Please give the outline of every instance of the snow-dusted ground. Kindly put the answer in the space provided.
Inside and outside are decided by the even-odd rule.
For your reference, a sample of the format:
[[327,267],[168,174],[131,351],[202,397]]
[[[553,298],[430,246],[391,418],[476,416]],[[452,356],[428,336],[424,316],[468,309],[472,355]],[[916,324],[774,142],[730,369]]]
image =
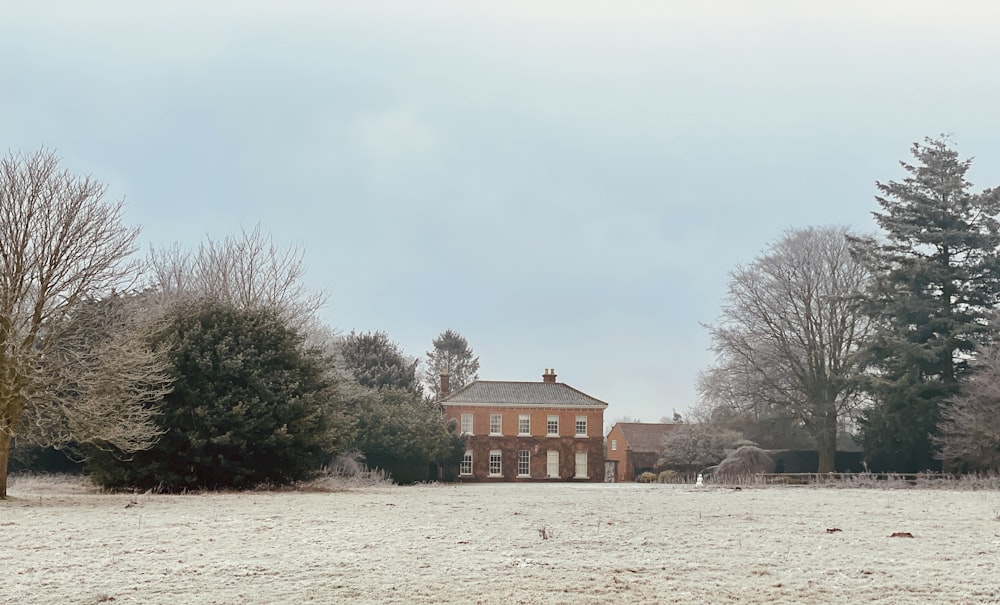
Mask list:
[[[368,488],[338,493],[225,493],[178,496],[97,494],[80,485],[20,479],[10,487],[11,500],[0,502],[0,604],[84,603],[230,603],[234,604],[295,603],[766,603],[770,604],[919,603],[1000,603],[1000,492],[914,489],[840,489],[784,486],[733,488],[626,484],[500,484]],[[889,537],[895,532],[910,532],[913,538]]]

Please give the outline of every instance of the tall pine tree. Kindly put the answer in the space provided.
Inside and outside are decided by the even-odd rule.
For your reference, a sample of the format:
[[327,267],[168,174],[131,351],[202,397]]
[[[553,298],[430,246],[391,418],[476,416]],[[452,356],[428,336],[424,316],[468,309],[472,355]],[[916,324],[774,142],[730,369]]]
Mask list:
[[475,356],[466,339],[454,330],[448,329],[432,341],[433,350],[427,352],[427,368],[424,376],[434,399],[442,398],[440,376],[447,371],[449,378],[449,390],[453,392],[478,378],[479,358]]
[[913,472],[937,467],[932,437],[937,431],[940,406],[957,391],[959,378],[968,370],[968,361],[978,341],[986,336],[989,314],[1000,294],[1000,233],[996,216],[1000,207],[1000,188],[973,193],[965,176],[972,160],[960,158],[944,138],[926,140],[911,147],[916,163],[900,162],[909,175],[900,182],[877,183],[877,201],[883,211],[873,213],[886,239],[856,241],[856,250],[872,261],[875,278],[867,303],[879,328],[867,351],[869,371],[867,385],[873,403],[861,419],[861,437],[870,463],[874,469]]

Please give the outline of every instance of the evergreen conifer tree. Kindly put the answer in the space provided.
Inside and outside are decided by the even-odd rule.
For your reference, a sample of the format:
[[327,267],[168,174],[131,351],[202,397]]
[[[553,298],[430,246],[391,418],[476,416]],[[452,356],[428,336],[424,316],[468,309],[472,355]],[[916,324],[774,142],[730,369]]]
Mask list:
[[900,162],[909,175],[900,182],[877,183],[880,212],[872,213],[885,235],[885,240],[856,240],[854,249],[872,262],[876,278],[866,301],[879,329],[866,352],[869,370],[866,380],[872,403],[861,419],[861,438],[872,469],[914,472],[937,467],[932,437],[937,431],[940,406],[958,390],[958,380],[968,369],[968,362],[977,342],[987,336],[988,317],[1000,294],[1000,234],[996,217],[1000,203],[1000,190],[994,188],[975,194],[965,176],[972,160],[962,159],[943,137],[913,144],[911,151],[916,163]]
[[453,392],[478,378],[479,358],[475,356],[466,339],[454,330],[448,329],[432,341],[433,347],[432,351],[427,352],[427,366],[425,377],[433,396],[436,400],[442,396],[440,385],[440,376],[447,371],[449,378],[449,389]]
[[397,343],[391,340],[386,332],[381,331],[357,333],[353,331],[339,341],[338,348],[344,369],[351,374],[352,378],[362,386],[375,389],[387,387],[410,391],[421,396],[424,390],[417,377],[418,359],[407,357]]
[[208,300],[177,304],[167,315],[167,324],[155,343],[168,346],[175,388],[157,405],[162,436],[151,448],[125,457],[114,451],[94,451],[87,463],[96,482],[104,486],[179,491],[187,489],[251,488],[262,484],[281,485],[309,478],[345,443],[348,423],[334,387],[326,377],[325,360],[318,351],[303,347],[302,338],[273,311],[260,309],[237,309],[225,303]]

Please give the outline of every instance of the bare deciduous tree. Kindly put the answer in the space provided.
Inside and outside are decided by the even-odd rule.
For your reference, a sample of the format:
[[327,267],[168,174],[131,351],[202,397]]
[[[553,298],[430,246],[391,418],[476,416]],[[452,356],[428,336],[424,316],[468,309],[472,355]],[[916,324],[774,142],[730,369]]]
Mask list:
[[210,239],[199,246],[195,253],[187,252],[176,246],[160,250],[151,250],[150,256],[155,287],[170,296],[203,296],[227,303],[239,309],[250,308],[264,308],[276,310],[289,326],[306,335],[314,332],[317,311],[325,304],[326,293],[309,291],[302,282],[304,267],[302,261],[305,251],[294,246],[280,248],[257,225],[250,231],[242,230],[239,236],[228,236],[219,243]]
[[121,224],[123,201],[105,202],[106,187],[90,177],[78,177],[60,169],[55,153],[42,149],[30,155],[10,154],[0,161],[0,498],[6,497],[8,455],[13,437],[19,433],[39,444],[79,443],[106,440],[127,451],[146,446],[156,433],[146,402],[157,397],[166,387],[156,354],[144,350],[128,322],[104,322],[93,325],[104,333],[96,339],[78,334],[85,302],[103,297],[135,280],[139,267],[132,257],[138,230]]
[[865,267],[851,256],[844,228],[814,228],[791,231],[748,265],[737,268],[731,275],[728,298],[719,325],[709,327],[717,360],[699,379],[700,395],[714,404],[744,411],[779,411],[798,420],[816,440],[819,456],[819,472],[834,471],[838,418],[858,403],[853,380],[860,370],[856,353],[871,327],[856,301],[869,279]]
[[959,393],[940,406],[939,434],[933,439],[940,449],[938,455],[940,459],[959,468],[994,471],[1000,469],[1000,348],[995,345],[980,352],[974,366],[974,372],[961,382]]
[[22,417],[20,436],[37,444],[59,446],[93,443],[99,446],[112,446],[123,452],[133,452],[151,448],[160,432],[155,422],[157,412],[156,403],[171,390],[172,379],[166,354],[150,345],[153,336],[161,327],[162,314],[157,298],[146,295],[113,294],[100,300],[83,300],[60,325],[47,328],[47,334],[59,334],[49,345],[37,381],[38,386]]
[[738,432],[707,423],[680,424],[666,434],[663,441],[658,465],[680,471],[692,473],[719,463],[734,449],[739,446],[744,437]]

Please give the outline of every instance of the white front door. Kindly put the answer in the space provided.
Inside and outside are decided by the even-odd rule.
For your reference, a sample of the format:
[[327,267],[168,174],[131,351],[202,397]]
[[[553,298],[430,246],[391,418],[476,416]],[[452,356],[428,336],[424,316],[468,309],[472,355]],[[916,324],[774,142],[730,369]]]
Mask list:
[[587,452],[575,452],[575,478],[588,478],[587,459]]
[[551,478],[559,478],[559,452],[556,450],[547,450],[547,475]]

